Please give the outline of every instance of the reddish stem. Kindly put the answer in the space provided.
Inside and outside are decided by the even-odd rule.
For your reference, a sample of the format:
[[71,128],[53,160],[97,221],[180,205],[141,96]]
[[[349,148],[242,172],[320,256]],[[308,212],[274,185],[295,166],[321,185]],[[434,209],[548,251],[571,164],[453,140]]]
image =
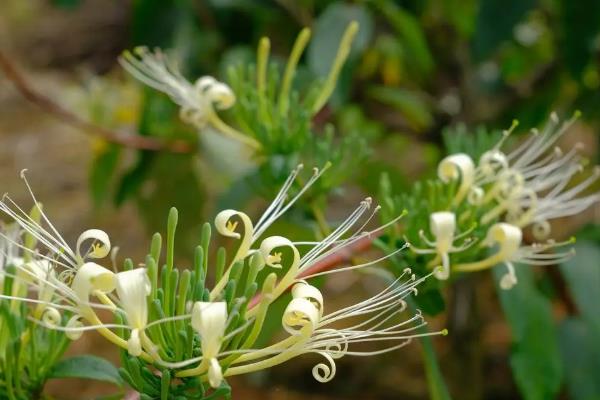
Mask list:
[[167,141],[161,140],[148,136],[120,133],[96,125],[82,119],[75,114],[62,107],[43,94],[37,92],[13,63],[7,55],[0,51],[0,68],[22,96],[27,100],[34,104],[47,113],[69,125],[97,136],[109,142],[115,143],[128,147],[145,150],[160,151],[164,150],[175,153],[189,153],[194,151],[192,145],[188,142],[179,140],[173,141]]

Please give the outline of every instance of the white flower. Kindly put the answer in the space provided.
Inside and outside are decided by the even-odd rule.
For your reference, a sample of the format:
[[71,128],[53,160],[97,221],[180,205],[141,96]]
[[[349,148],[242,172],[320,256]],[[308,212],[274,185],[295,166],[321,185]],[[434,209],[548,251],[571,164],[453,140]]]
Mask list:
[[177,104],[181,106],[180,113],[182,120],[198,128],[203,128],[211,118],[215,108],[221,110],[229,108],[235,103],[235,95],[227,85],[209,76],[205,76],[198,79],[195,84],[191,84],[180,72],[178,66],[171,62],[161,50],[157,48],[153,53],[143,46],[134,49],[133,54],[127,51],[119,59],[120,64],[133,76],[143,83],[166,94]]
[[211,387],[215,388],[219,386],[223,378],[221,367],[217,359],[225,332],[227,325],[227,304],[224,302],[195,302],[192,313],[192,327],[200,334],[203,360],[209,363],[208,372],[209,382]]
[[[416,293],[416,287],[425,278],[417,279],[409,270],[405,270],[401,277],[386,289],[374,296],[351,306],[323,316],[323,297],[317,288],[304,282],[297,283],[292,290],[292,299],[286,309],[282,318],[282,326],[291,336],[269,347],[243,354],[233,361],[233,365],[226,370],[224,376],[231,376],[271,367],[303,354],[315,353],[324,357],[327,363],[320,363],[313,368],[313,376],[320,382],[327,382],[335,376],[336,370],[335,360],[345,355],[366,356],[392,351],[409,343],[413,338],[425,335],[447,334],[444,331],[425,334],[416,332],[426,324],[419,312],[409,319],[398,322],[398,316],[406,310],[405,297]],[[381,342],[389,343],[386,348],[370,351],[356,351],[349,348],[356,343]]]
[[486,238],[482,244],[490,247],[497,246],[497,251],[488,257],[482,260],[474,262],[455,265],[453,270],[466,272],[481,270],[492,267],[498,264],[504,264],[507,268],[507,272],[502,278],[500,282],[501,289],[511,289],[517,282],[514,266],[514,263],[524,263],[530,265],[548,265],[557,264],[564,261],[573,255],[573,249],[564,252],[550,253],[547,251],[571,243],[571,241],[560,243],[556,243],[552,241],[542,244],[536,244],[529,246],[522,246],[522,232],[519,227],[506,223],[496,223],[489,228]]
[[[574,215],[584,210],[600,199],[600,193],[582,194],[600,177],[600,170],[596,167],[590,177],[571,186],[574,176],[583,170],[582,160],[577,154],[577,146],[565,154],[555,144],[571,125],[577,116],[561,124],[554,112],[542,133],[533,129],[530,137],[507,155],[501,151],[504,139],[493,149],[483,154],[479,163],[474,184],[478,187],[488,187],[483,200],[483,204],[494,204],[493,208],[481,218],[484,225],[504,213],[506,221],[522,228],[531,225],[536,239],[545,239],[550,233],[549,220]],[[512,129],[505,132],[505,138],[511,133]]]
[[467,239],[459,246],[455,246],[454,242],[466,236],[471,231],[467,231],[455,237],[456,225],[456,217],[454,213],[446,211],[435,212],[430,215],[430,229],[436,240],[431,241],[427,238],[422,230],[419,233],[421,239],[432,249],[423,249],[410,245],[410,249],[417,254],[436,254],[436,258],[429,263],[435,265],[441,261],[441,268],[436,268],[434,272],[434,276],[439,279],[444,280],[448,279],[450,274],[450,261],[449,254],[462,251],[474,244],[473,240]]
[[442,182],[447,183],[453,180],[460,180],[460,185],[456,194],[453,200],[454,205],[460,204],[470,191],[473,191],[473,185],[475,177],[475,166],[473,161],[468,155],[461,153],[445,157],[438,165],[438,177]]
[[126,315],[128,323],[132,330],[130,339],[128,341],[128,349],[129,353],[135,356],[139,356],[142,351],[142,347],[140,337],[140,332],[144,330],[146,326],[148,317],[147,302],[147,297],[151,291],[151,284],[144,267],[117,273],[115,276],[115,285],[120,304]]

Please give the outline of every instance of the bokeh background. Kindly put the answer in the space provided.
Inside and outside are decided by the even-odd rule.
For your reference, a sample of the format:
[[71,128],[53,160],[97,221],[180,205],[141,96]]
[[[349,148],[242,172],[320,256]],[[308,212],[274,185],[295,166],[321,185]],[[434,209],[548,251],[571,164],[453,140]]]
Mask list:
[[[380,172],[389,171],[396,192],[407,190],[414,181],[435,175],[435,165],[444,154],[442,132],[504,129],[516,118],[523,130],[543,124],[552,110],[567,118],[577,109],[584,113],[561,143],[568,147],[580,141],[590,164],[597,164],[600,126],[600,3],[593,0],[366,0],[362,1],[320,0],[3,0],[0,5],[0,48],[3,68],[0,72],[0,179],[2,190],[22,202],[29,202],[18,172],[27,167],[29,181],[55,223],[71,240],[89,226],[107,230],[124,255],[143,261],[152,231],[163,231],[168,207],[178,206],[181,218],[181,266],[186,264],[201,223],[212,218],[222,207],[238,207],[258,211],[270,194],[263,172],[252,175],[252,160],[240,160],[235,145],[208,134],[201,137],[177,120],[176,109],[164,98],[140,86],[124,73],[115,60],[123,50],[141,45],[169,48],[182,60],[189,79],[208,74],[225,79],[228,65],[253,61],[257,41],[263,36],[270,36],[273,56],[284,61],[299,30],[306,26],[313,28],[313,40],[302,60],[300,74],[325,75],[348,21],[358,20],[361,28],[330,104],[316,118],[316,126],[336,125],[338,134],[357,130],[370,150],[355,164],[349,162],[347,173],[326,197],[326,219],[336,221],[366,193],[377,194]],[[450,327],[451,336],[434,340],[442,371],[454,399],[520,399],[510,365],[511,332],[500,310],[492,278],[484,275],[455,284],[447,293],[448,313],[433,318],[433,326]],[[408,348],[376,358],[341,360],[335,381],[322,386],[312,380],[313,359],[303,358],[268,371],[232,381],[235,399],[429,399],[420,346],[416,342]],[[589,373],[600,358],[590,361],[576,354],[566,359],[560,377],[545,377],[562,380],[559,398],[599,400],[597,366],[595,383]],[[104,130],[163,138],[186,140],[192,149],[182,155],[113,144],[98,132]],[[544,279],[557,324],[579,311],[558,269],[553,268]],[[378,287],[375,277],[337,277],[325,285],[335,303],[346,304]],[[89,399],[115,392],[112,386],[85,381],[50,381],[47,392],[60,399]],[[592,224],[600,222],[598,206],[560,224],[559,237],[568,237],[586,226],[583,236],[595,244],[600,236]],[[91,333],[74,344],[69,353],[95,353],[118,363],[118,354],[100,338]],[[576,262],[599,267],[597,246]],[[85,129],[62,115],[61,109],[94,126]],[[588,302],[600,302],[599,291],[586,293]],[[565,354],[571,354],[568,337],[562,341]],[[590,387],[583,395],[571,386]],[[282,176],[273,160],[273,176]]]

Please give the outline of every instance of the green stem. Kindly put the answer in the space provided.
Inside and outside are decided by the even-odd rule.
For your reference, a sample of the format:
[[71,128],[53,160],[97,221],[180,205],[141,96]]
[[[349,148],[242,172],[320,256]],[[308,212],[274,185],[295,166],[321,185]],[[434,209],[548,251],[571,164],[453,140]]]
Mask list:
[[296,68],[300,58],[310,40],[311,32],[309,28],[304,28],[297,37],[289,57],[284,74],[279,97],[279,111],[282,116],[286,115],[289,107],[289,94],[292,82],[295,75]]
[[344,33],[337,53],[331,68],[324,85],[312,108],[313,114],[316,114],[325,104],[330,97],[334,90],[341,70],[350,53],[353,41],[359,28],[358,22],[352,21],[348,26]]

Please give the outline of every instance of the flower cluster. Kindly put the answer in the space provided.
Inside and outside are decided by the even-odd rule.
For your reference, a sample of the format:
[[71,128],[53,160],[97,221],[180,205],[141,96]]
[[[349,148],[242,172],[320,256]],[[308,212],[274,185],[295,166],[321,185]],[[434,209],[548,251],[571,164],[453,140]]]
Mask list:
[[[572,240],[558,243],[549,238],[551,231],[551,220],[580,213],[600,199],[600,193],[590,193],[590,188],[600,177],[600,168],[596,167],[590,175],[581,179],[578,175],[584,171],[582,158],[578,155],[576,147],[565,153],[556,144],[578,115],[561,124],[556,114],[552,114],[546,126],[541,132],[534,129],[526,140],[510,152],[503,151],[504,143],[518,124],[503,132],[503,137],[494,148],[483,153],[477,164],[469,155],[462,153],[450,155],[442,160],[438,167],[438,179],[454,191],[444,209],[434,211],[430,215],[430,230],[435,239],[428,239],[424,231],[420,231],[418,240],[413,240],[412,250],[418,254],[431,254],[435,257],[429,263],[433,266],[441,264],[442,268],[434,275],[440,279],[448,279],[451,271],[476,271],[503,264],[507,267],[507,272],[501,280],[500,285],[503,289],[510,289],[517,281],[513,263],[523,263],[533,265],[549,265],[559,263],[572,255],[572,249],[554,251],[570,244]],[[474,249],[479,249],[480,259],[461,259],[461,255]],[[524,245],[524,231],[529,229],[536,243]],[[474,231],[476,226],[487,230],[483,236],[478,236]],[[454,262],[450,257],[455,257],[460,262]],[[490,254],[488,247],[496,248]]]
[[[210,225],[205,225],[200,245],[196,249],[193,268],[181,270],[175,268],[173,251],[178,213],[173,209],[169,216],[164,267],[158,268],[161,256],[162,238],[156,233],[146,262],[136,269],[129,260],[120,272],[102,266],[101,260],[111,255],[111,242],[104,231],[93,229],[82,232],[73,250],[55,228],[42,210],[25,180],[35,204],[34,212],[39,218],[26,213],[7,196],[0,203],[0,210],[14,221],[19,231],[36,241],[37,245],[25,245],[10,231],[1,233],[4,257],[11,259],[16,269],[12,292],[1,294],[2,299],[31,303],[40,310],[30,318],[35,323],[51,330],[63,332],[74,341],[88,330],[95,330],[145,365],[157,368],[182,382],[199,377],[213,388],[219,388],[227,377],[268,368],[307,353],[317,353],[326,360],[313,368],[313,375],[319,382],[326,382],[336,374],[335,360],[345,355],[372,355],[394,350],[407,344],[415,337],[446,332],[427,333],[422,329],[426,323],[418,310],[408,319],[401,318],[407,307],[406,297],[417,293],[417,287],[426,277],[417,277],[408,269],[383,291],[354,305],[332,312],[326,312],[326,302],[320,290],[308,281],[314,276],[372,266],[399,251],[365,263],[326,271],[320,267],[327,258],[350,248],[361,240],[378,234],[385,226],[369,231],[364,228],[380,208],[371,209],[371,199],[367,198],[328,236],[320,242],[294,242],[283,236],[264,236],[265,231],[324,173],[316,168],[307,183],[290,196],[297,177],[303,169],[300,165],[289,177],[273,202],[255,224],[241,211],[225,210],[216,215],[214,227],[219,234],[236,242],[235,251],[230,258],[222,247],[213,262],[209,260]],[[253,348],[273,305],[289,289],[292,295],[280,322],[288,337],[265,348]],[[140,392],[157,378],[151,373],[141,383],[125,370],[124,377]],[[353,349],[355,343],[384,343],[375,348]],[[114,317],[113,321],[103,321],[98,310],[108,310]],[[207,275],[214,273],[215,283],[211,290],[206,287]],[[22,249],[23,261],[14,256],[14,248]]]

